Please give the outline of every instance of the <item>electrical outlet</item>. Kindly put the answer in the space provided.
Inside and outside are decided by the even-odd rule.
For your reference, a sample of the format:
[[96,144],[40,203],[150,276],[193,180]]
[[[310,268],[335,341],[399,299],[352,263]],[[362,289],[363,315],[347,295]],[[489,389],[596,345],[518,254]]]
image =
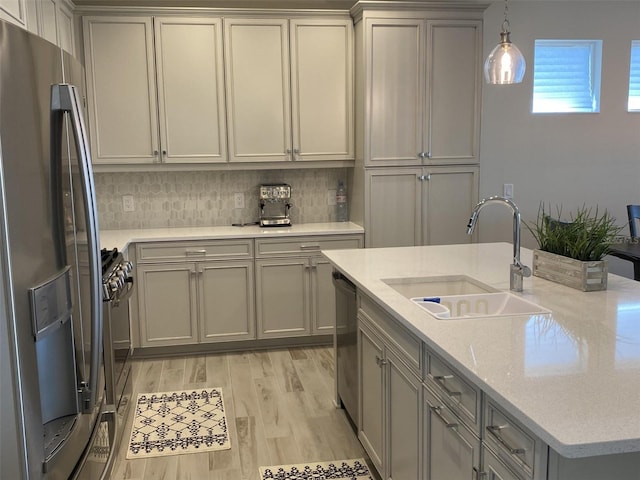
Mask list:
[[122,198],[123,207],[123,211],[126,212],[134,212],[135,210],[134,199],[133,195],[124,195]]
[[242,193],[234,193],[234,208],[239,209],[244,209],[245,207],[244,194]]
[[336,204],[336,191],[335,189],[331,189],[327,191],[327,205],[331,206],[335,206]]
[[504,184],[503,187],[503,195],[505,198],[512,199],[514,195],[514,185],[512,184]]

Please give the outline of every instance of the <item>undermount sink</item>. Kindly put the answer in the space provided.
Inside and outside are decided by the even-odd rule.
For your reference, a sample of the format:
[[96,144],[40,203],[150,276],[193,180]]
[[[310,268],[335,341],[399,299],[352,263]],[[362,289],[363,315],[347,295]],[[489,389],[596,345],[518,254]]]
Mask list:
[[424,296],[412,298],[412,300],[438,319],[444,320],[469,318],[492,317],[515,315],[535,315],[550,314],[550,311],[534,303],[507,292],[493,292],[489,293],[437,296]]
[[446,276],[416,277],[383,279],[382,281],[395,290],[407,298],[422,297],[427,296],[431,297],[453,295],[461,295],[494,292],[499,292],[499,290],[483,283],[471,277],[464,275],[448,275]]

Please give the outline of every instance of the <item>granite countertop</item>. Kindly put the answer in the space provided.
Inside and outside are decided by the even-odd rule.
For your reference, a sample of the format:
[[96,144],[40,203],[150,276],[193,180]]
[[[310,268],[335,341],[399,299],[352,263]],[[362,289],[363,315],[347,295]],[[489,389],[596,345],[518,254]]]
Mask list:
[[130,243],[160,241],[210,240],[240,238],[260,238],[309,235],[364,234],[364,228],[352,222],[328,222],[326,223],[304,223],[281,228],[273,227],[263,228],[256,225],[244,226],[221,226],[199,227],[139,229],[115,230],[100,230],[101,248],[117,248],[123,252]]
[[[328,251],[323,253],[331,262],[386,311],[423,340],[428,347],[443,357],[562,456],[573,458],[640,451],[640,283],[609,273],[608,291],[583,292],[536,277],[524,278],[524,292],[516,294],[551,310],[551,315],[520,315],[490,318],[439,320],[386,284],[382,279],[452,275],[467,275],[501,290],[509,291],[509,265],[512,260],[512,246],[506,243]],[[522,263],[532,266],[532,250],[522,249]]]

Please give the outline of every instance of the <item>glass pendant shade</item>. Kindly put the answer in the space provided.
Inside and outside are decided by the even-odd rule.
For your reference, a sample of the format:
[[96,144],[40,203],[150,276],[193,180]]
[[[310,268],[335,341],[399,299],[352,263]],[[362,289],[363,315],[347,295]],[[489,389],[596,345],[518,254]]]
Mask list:
[[526,63],[524,57],[520,51],[510,40],[510,32],[504,31],[500,33],[501,41],[491,52],[485,61],[484,66],[485,79],[488,84],[506,84],[521,83],[523,79],[526,68]]

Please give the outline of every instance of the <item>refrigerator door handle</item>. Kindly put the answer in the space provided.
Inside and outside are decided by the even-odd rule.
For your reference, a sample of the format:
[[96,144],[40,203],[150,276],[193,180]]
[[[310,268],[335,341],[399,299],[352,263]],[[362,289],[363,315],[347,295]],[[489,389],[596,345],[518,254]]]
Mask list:
[[[95,192],[88,139],[81,108],[81,100],[76,87],[68,84],[54,84],[51,88],[51,112],[52,146],[55,138],[59,138],[62,133],[62,121],[65,113],[69,113],[75,141],[75,147],[78,154],[81,182],[84,193],[83,198],[88,239],[89,269],[90,275],[92,328],[91,335],[91,353],[89,383],[82,395],[85,411],[92,411],[99,398],[98,386],[103,350],[103,316],[102,303],[100,246],[98,234],[98,224]],[[56,156],[61,154],[58,148],[51,154]]]

